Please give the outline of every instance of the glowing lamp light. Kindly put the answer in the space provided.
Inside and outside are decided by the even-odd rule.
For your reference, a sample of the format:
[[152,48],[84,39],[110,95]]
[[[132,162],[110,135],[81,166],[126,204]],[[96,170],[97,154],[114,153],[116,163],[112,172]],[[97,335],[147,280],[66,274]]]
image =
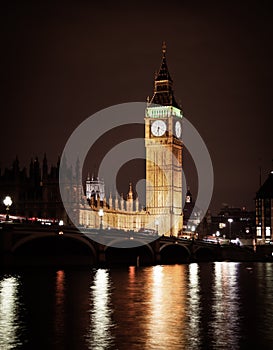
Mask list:
[[12,201],[10,196],[6,196],[4,200],[3,201],[4,205],[7,207],[8,207],[12,205]]
[[9,208],[12,204],[12,201],[10,196],[6,196],[4,200],[3,201],[3,202],[6,207],[6,221],[9,221]]

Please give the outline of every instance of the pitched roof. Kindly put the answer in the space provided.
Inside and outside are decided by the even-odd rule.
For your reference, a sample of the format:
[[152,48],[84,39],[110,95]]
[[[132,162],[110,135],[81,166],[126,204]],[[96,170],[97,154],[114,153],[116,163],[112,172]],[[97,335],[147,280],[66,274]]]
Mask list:
[[162,49],[162,58],[160,68],[156,75],[155,80],[155,81],[159,81],[168,80],[171,82],[172,82],[172,79],[168,70],[166,58],[166,46],[165,42],[163,42]]
[[154,92],[153,96],[150,101],[151,104],[158,104],[164,106],[172,106],[181,109],[181,108],[178,104],[175,99],[173,90],[172,85],[173,85],[173,81],[171,77],[167,66],[166,55],[166,45],[163,41],[162,50],[162,58],[160,67],[158,71],[155,76],[154,87]]

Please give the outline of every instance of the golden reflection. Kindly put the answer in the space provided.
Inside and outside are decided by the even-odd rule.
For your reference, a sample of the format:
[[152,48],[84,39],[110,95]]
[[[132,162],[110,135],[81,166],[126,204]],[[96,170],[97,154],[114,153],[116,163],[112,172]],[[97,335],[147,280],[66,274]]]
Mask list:
[[134,283],[135,281],[136,267],[134,266],[129,266],[129,283]]
[[239,264],[231,262],[216,262],[215,264],[214,296],[212,308],[214,318],[211,324],[211,335],[214,340],[215,347],[224,348],[228,343],[229,349],[238,349],[238,339],[239,313],[239,303],[238,272]]
[[158,350],[162,349],[177,349],[177,344],[179,344],[179,349],[184,349],[183,345],[185,342],[185,330],[183,326],[185,323],[185,273],[186,265],[174,265],[169,266],[154,266],[148,277],[147,285],[149,286],[149,296],[147,297],[147,301],[149,310],[146,311],[147,319],[147,336],[145,349],[154,349]]
[[55,331],[60,335],[64,336],[65,310],[64,312],[65,292],[65,272],[62,270],[60,270],[56,272],[56,281],[55,290],[56,288],[55,297]]
[[127,299],[128,306],[127,311],[129,319],[135,319],[136,315],[135,305],[136,287],[136,267],[134,266],[129,266],[128,275],[128,284],[127,288],[128,292]]
[[64,284],[65,276],[65,272],[62,270],[58,270],[56,274],[56,303],[58,304],[62,304],[64,301],[64,292],[65,288]]
[[16,333],[19,327],[16,317],[16,310],[18,302],[17,290],[18,288],[18,280],[14,277],[8,277],[0,281],[0,349],[11,349],[16,347],[16,341],[17,335]]
[[110,283],[109,272],[104,269],[98,269],[94,277],[94,281],[91,287],[91,300],[93,300],[93,304],[91,307],[91,315],[90,334],[88,338],[90,349],[95,350],[105,350],[109,349],[112,342],[111,329],[111,309],[109,305],[110,303]]

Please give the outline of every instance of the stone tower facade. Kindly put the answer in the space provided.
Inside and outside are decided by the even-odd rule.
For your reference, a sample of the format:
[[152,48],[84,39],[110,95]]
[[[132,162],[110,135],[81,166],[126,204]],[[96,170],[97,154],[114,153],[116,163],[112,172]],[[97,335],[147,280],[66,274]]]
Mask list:
[[146,207],[150,214],[155,216],[155,220],[159,222],[159,234],[162,233],[172,236],[183,229],[182,187],[182,111],[175,99],[173,91],[173,83],[167,67],[166,56],[166,47],[163,43],[162,52],[162,59],[160,68],[155,78],[154,87],[154,92],[151,100],[148,100],[145,119],[145,136],[146,158]]

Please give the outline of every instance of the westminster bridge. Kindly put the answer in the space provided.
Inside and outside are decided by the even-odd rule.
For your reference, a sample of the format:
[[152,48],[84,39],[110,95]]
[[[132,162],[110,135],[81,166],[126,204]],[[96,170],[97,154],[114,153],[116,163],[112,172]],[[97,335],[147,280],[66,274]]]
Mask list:
[[5,267],[40,266],[72,266],[83,265],[90,266],[139,265],[170,264],[209,261],[221,261],[225,260],[238,261],[247,261],[260,260],[265,256],[258,256],[252,247],[240,247],[232,245],[221,246],[221,245],[204,241],[161,236],[152,237],[142,233],[137,233],[132,231],[81,229],[82,233],[74,227],[51,225],[1,223],[0,228],[0,266]]

